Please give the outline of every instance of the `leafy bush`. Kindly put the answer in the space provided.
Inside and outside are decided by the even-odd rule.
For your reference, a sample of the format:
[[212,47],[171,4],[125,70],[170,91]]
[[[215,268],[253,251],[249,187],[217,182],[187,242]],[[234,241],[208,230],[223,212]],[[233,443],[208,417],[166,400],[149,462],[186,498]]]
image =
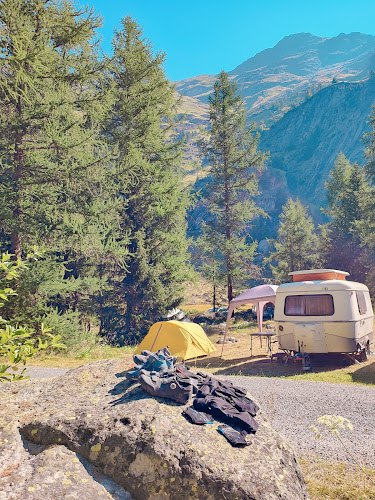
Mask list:
[[[25,367],[19,373],[19,365],[25,365],[27,360],[36,354],[36,353],[49,348],[64,348],[65,346],[59,343],[61,336],[50,334],[51,328],[47,328],[42,322],[40,329],[40,335],[35,337],[35,331],[25,326],[13,325],[0,316],[0,361],[5,363],[0,365],[0,382],[20,380],[24,378]],[[20,259],[12,262],[10,253],[3,253],[0,264],[0,298],[3,302],[0,303],[0,308],[7,302],[10,296],[16,295],[16,291],[12,288],[4,286],[4,283],[11,281],[17,278],[20,271],[27,268],[26,262]],[[27,260],[36,259],[38,255],[36,247],[34,253],[27,256]]]

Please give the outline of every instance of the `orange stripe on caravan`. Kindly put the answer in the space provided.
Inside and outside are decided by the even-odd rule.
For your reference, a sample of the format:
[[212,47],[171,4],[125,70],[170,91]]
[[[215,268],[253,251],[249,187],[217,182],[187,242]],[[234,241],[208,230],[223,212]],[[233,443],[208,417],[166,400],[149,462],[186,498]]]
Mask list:
[[341,273],[330,272],[328,273],[313,273],[303,274],[293,275],[293,282],[309,281],[332,280],[345,280],[346,276],[345,275]]

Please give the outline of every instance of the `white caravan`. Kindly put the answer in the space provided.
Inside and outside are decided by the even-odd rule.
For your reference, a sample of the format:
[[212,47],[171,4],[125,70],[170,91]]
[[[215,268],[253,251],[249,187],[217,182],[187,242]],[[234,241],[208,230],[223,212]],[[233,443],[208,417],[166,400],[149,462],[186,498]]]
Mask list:
[[289,273],[293,278],[293,283],[284,284],[278,287],[276,293],[274,319],[276,324],[279,347],[283,350],[306,353],[360,353],[361,359],[366,360],[370,355],[370,346],[373,342],[374,316],[368,288],[362,284],[344,280],[349,273],[328,269],[317,269]]

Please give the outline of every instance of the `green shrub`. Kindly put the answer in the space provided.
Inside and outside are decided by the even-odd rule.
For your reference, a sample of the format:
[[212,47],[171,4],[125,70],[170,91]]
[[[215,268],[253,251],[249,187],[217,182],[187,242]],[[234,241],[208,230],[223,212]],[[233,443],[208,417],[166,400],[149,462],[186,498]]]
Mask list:
[[52,327],[54,332],[60,336],[68,351],[76,350],[78,352],[81,350],[89,350],[94,347],[96,343],[100,340],[96,332],[94,331],[98,330],[92,327],[88,328],[87,323],[83,322],[79,313],[71,310],[68,310],[61,314],[55,309],[51,309],[49,313],[43,318],[44,322]]
[[[25,367],[19,371],[20,366],[25,365],[27,360],[39,352],[51,348],[60,349],[66,347],[60,343],[61,336],[57,335],[51,335],[51,330],[42,323],[40,327],[40,335],[35,337],[35,331],[25,326],[14,325],[0,316],[0,362],[0,382],[20,380],[24,378]],[[3,285],[18,277],[20,271],[27,269],[26,262],[19,259],[16,262],[11,260],[11,254],[3,253],[0,264],[0,293],[0,308],[8,301],[11,296],[16,295],[16,291],[12,288]],[[38,256],[36,247],[34,253],[27,256],[27,260],[35,259]]]

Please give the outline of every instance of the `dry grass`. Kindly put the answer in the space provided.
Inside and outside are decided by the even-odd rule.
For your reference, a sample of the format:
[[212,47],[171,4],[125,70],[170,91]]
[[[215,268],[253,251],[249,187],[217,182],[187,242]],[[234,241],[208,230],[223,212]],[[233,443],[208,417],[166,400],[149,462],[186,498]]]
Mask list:
[[131,361],[135,346],[115,347],[108,345],[98,344],[93,347],[79,352],[74,352],[65,353],[63,350],[58,353],[41,353],[33,357],[27,362],[27,366],[39,366],[59,368],[74,368],[99,359],[117,359],[117,358]]
[[176,94],[180,99],[180,104],[178,108],[178,112],[188,115],[191,117],[202,120],[208,120],[208,105],[191,96],[184,96]]
[[[228,335],[233,336],[239,340],[233,344],[225,344],[222,358],[221,353],[222,345],[215,343],[226,327],[224,323],[207,328],[207,335],[217,348],[215,352],[206,357],[187,362],[189,365],[219,375],[235,375],[279,377],[294,379],[339,383],[366,385],[375,385],[375,358],[363,363],[344,366],[348,358],[341,356],[315,356],[312,360],[312,372],[305,372],[300,361],[289,360],[287,364],[281,363],[275,359],[271,361],[270,357],[266,352],[266,340],[262,339],[262,346],[259,338],[253,338],[253,356],[250,358],[250,333],[257,331],[256,323],[237,322],[232,324]],[[276,342],[272,346],[274,354],[278,350]],[[272,325],[272,322],[265,322],[265,328]]]
[[[329,499],[336,500],[375,500],[375,486],[368,480],[364,480],[364,474],[358,470],[355,466],[344,463],[332,463],[323,461],[319,459],[301,459],[299,460],[307,484],[311,500],[325,500]],[[369,469],[365,469],[371,479],[375,481],[375,470]]]
[[189,316],[193,316],[195,314],[200,314],[206,312],[213,306],[206,303],[196,303],[194,304],[188,304],[180,308],[185,314]]

